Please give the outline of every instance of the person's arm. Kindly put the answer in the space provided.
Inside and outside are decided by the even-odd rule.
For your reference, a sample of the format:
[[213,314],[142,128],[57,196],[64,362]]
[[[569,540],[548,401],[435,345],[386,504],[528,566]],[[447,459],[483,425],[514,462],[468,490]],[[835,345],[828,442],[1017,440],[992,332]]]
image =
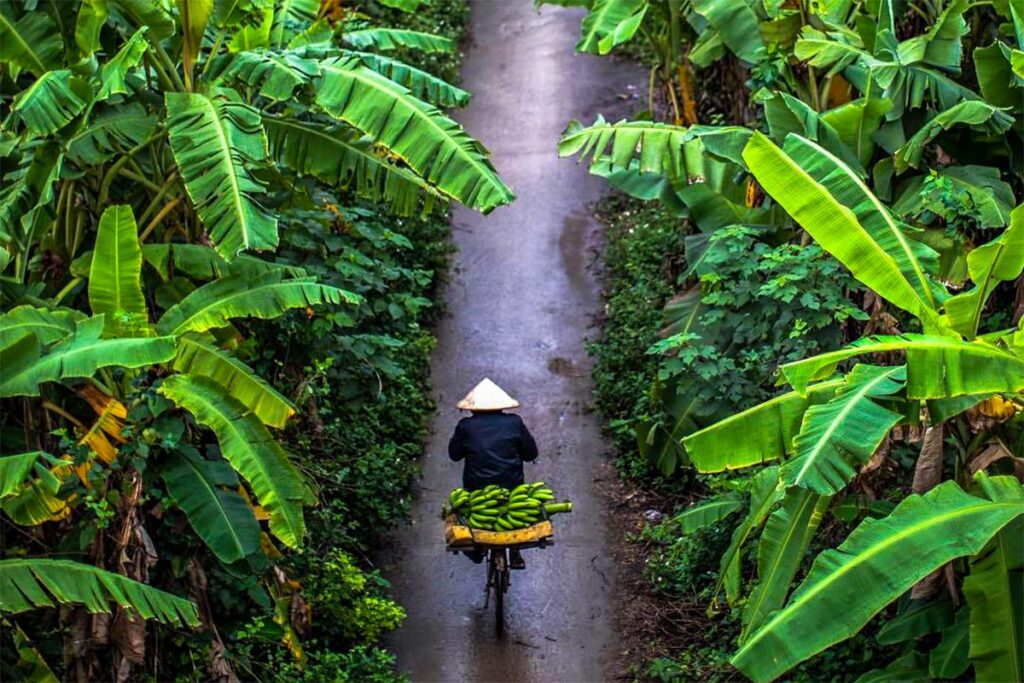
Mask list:
[[466,452],[465,436],[460,421],[457,425],[449,442],[448,451],[450,459],[456,462],[465,458]]
[[520,456],[523,461],[528,462],[534,461],[538,455],[538,449],[534,438],[520,417]]

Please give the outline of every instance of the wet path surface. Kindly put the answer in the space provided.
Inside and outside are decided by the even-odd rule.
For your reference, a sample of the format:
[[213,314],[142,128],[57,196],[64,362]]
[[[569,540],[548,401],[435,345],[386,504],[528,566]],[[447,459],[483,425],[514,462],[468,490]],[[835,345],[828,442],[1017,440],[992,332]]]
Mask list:
[[[454,218],[454,239],[459,251],[444,295],[448,311],[438,327],[439,344],[432,361],[434,396],[439,404],[413,511],[413,524],[396,534],[397,559],[385,570],[409,616],[392,641],[400,667],[415,681],[601,681],[603,649],[614,638],[609,611],[613,569],[605,554],[604,512],[593,481],[603,447],[597,418],[589,412],[591,397],[590,366],[584,345],[601,302],[592,266],[598,255],[599,235],[589,207],[603,192],[602,180],[588,176],[584,167],[556,158],[557,137],[571,117],[590,123],[598,112],[615,121],[635,109],[627,84],[642,87],[644,74],[630,65],[607,58],[574,55],[582,11],[550,7],[534,10],[532,0],[480,0],[471,3],[471,43],[463,70],[463,85],[474,94],[470,107],[458,116],[470,133],[486,142],[502,177],[517,193],[518,201],[485,217],[459,208]],[[527,571],[514,573],[507,601],[506,637],[494,638],[493,609],[482,610],[485,567],[443,552],[440,507],[449,490],[460,483],[461,468],[447,459],[446,442],[459,416],[453,404],[483,376],[489,376],[523,403],[520,413],[538,440],[541,457],[526,469],[527,480],[543,480],[574,503],[574,513],[557,517],[555,547],[526,551]]]

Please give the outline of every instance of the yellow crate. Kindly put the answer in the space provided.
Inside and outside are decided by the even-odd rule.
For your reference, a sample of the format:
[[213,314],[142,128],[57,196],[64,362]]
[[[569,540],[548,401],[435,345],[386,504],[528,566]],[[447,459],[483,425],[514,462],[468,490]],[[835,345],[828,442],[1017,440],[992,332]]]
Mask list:
[[445,520],[445,539],[448,546],[454,548],[470,547],[474,545],[483,546],[509,546],[550,541],[553,536],[553,528],[550,521],[545,520],[526,528],[507,531],[495,531],[475,529],[459,524],[455,515],[449,515]]

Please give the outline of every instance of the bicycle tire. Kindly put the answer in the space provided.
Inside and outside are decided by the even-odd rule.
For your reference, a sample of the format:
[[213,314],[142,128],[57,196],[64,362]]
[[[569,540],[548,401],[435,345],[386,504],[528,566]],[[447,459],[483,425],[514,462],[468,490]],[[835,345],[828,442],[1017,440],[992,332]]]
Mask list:
[[496,552],[494,561],[495,565],[494,587],[495,601],[495,633],[497,638],[502,638],[504,634],[504,595],[508,587],[508,574],[509,570],[506,550],[502,549],[501,551]]

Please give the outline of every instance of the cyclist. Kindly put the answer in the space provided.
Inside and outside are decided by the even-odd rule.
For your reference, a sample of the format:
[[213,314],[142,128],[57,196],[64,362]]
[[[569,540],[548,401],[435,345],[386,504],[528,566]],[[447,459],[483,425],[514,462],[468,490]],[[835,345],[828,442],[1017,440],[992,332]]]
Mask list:
[[[471,415],[459,421],[449,442],[449,456],[452,461],[464,461],[463,486],[469,492],[493,484],[510,489],[524,483],[523,463],[535,460],[538,454],[535,440],[520,417],[505,410],[519,407],[520,403],[486,377],[457,404],[458,409],[470,411]],[[518,550],[511,550],[509,568],[521,569],[526,566]],[[483,561],[481,555],[469,555],[476,562]]]

